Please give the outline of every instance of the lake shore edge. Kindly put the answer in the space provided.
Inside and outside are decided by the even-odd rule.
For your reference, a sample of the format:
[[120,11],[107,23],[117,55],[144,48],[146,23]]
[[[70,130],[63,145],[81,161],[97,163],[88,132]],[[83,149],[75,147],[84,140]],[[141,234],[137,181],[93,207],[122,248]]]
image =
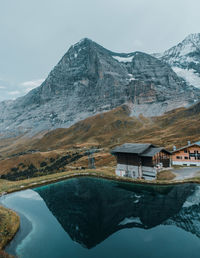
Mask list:
[[[7,191],[2,191],[1,186],[0,189],[0,196],[4,196],[3,195],[28,189],[32,189],[38,187],[54,183],[70,179],[78,177],[93,177],[122,182],[137,184],[145,185],[149,185],[156,186],[156,185],[163,186],[174,185],[191,183],[194,184],[200,184],[200,178],[192,178],[181,180],[152,180],[136,179],[124,177],[121,177],[113,175],[107,175],[106,173],[100,172],[91,171],[87,172],[74,172],[66,173],[65,171],[65,175],[59,176],[58,177],[59,174],[51,174],[52,178],[48,179],[47,177],[44,181],[45,176],[28,179],[26,180],[16,181],[12,181],[12,187],[7,189]],[[35,180],[37,182],[34,182],[34,178]],[[30,180],[32,182],[27,182]],[[55,175],[55,179],[53,176]],[[23,183],[25,181],[24,185]],[[16,187],[15,185],[16,182]]]
[[[1,187],[0,190],[0,196],[16,192],[39,187],[63,181],[74,178],[85,177],[92,177],[115,181],[118,182],[130,183],[139,185],[160,186],[166,186],[182,184],[186,184],[190,183],[195,184],[200,184],[200,178],[194,178],[176,181],[170,180],[154,180],[150,181],[142,179],[139,179],[125,178],[113,175],[108,175],[104,173],[101,171],[97,172],[93,171],[83,172],[74,172],[74,170],[72,174],[72,172],[66,172],[62,173],[62,176],[58,174],[58,173],[46,176],[39,177],[26,180],[16,181],[12,182],[12,187],[8,187],[7,191],[2,191]],[[7,244],[12,240],[19,229],[20,225],[20,220],[18,214],[13,211],[3,206],[0,206],[0,211],[1,213],[1,208],[8,211],[8,214],[12,213],[12,217],[13,216],[18,219],[18,223],[11,232],[9,232],[10,236],[11,237],[7,239],[3,239],[4,243],[1,248],[1,245],[0,247],[0,251],[3,251]],[[7,257],[13,257],[11,256],[4,256]],[[48,176],[52,176],[49,179]],[[44,181],[44,177],[46,178]],[[6,252],[5,255],[7,255]],[[8,215],[7,218],[8,220]]]
[[1,218],[0,223],[1,221],[0,228],[0,236],[1,234],[0,241],[0,257],[10,258],[14,256],[7,254],[4,250],[5,248],[12,240],[14,238],[20,227],[20,219],[17,213],[14,211],[6,207],[4,207],[1,203],[0,208],[0,216]]

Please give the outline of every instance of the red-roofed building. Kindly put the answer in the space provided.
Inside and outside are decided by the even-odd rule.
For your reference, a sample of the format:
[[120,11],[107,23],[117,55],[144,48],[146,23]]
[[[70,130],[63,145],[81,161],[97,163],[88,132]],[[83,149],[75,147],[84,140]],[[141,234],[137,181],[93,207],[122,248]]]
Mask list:
[[200,166],[200,141],[199,141],[192,144],[189,141],[187,146],[182,147],[178,149],[175,148],[177,147],[174,147],[174,151],[172,153],[172,165],[179,165],[196,166]]

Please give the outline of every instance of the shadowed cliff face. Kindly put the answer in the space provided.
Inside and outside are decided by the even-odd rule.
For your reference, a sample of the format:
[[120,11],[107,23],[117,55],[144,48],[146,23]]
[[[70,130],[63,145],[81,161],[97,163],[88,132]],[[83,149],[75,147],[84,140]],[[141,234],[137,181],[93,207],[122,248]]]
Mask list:
[[[194,194],[195,190],[195,185],[182,185],[170,187],[157,187],[143,186],[121,183],[111,182],[106,180],[102,180],[87,178],[79,178],[42,188],[36,190],[44,200],[50,210],[60,223],[65,231],[69,234],[72,239],[87,248],[91,248],[103,241],[112,234],[120,229],[136,227],[147,229],[163,224],[176,224],[190,232],[189,224],[184,221],[185,216],[182,207],[188,197]],[[193,229],[191,232],[198,235]]]

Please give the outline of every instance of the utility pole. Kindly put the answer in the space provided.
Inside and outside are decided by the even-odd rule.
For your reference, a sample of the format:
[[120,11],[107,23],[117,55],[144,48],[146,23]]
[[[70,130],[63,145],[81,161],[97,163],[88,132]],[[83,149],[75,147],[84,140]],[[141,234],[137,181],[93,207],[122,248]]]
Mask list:
[[88,168],[91,169],[96,169],[95,164],[95,159],[93,155],[93,154],[95,151],[95,149],[90,149],[88,152]]

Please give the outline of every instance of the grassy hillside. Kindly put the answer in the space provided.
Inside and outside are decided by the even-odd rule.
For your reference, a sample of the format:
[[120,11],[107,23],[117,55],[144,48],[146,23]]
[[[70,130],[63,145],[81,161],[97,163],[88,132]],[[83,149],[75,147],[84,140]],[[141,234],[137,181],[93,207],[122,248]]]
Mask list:
[[151,118],[145,118],[141,116],[137,118],[129,116],[129,109],[125,105],[106,113],[99,114],[79,122],[67,129],[59,129],[49,132],[40,139],[35,141],[31,147],[42,150],[46,150],[47,148],[54,149],[66,148],[70,146],[100,146],[108,149],[116,145],[126,142],[151,142],[155,144],[164,146],[169,149],[174,145],[180,146],[186,144],[188,140],[194,141],[199,140],[200,132],[200,105],[199,103],[188,109],[180,108],[167,113],[163,116]]
[[2,175],[8,174],[15,177],[19,174],[21,179],[31,176],[37,176],[43,174],[54,173],[57,171],[64,171],[68,169],[79,167],[88,168],[88,156],[87,151],[91,148],[96,148],[100,151],[94,154],[97,167],[107,166],[111,167],[115,166],[115,159],[109,153],[111,148],[126,142],[149,142],[167,148],[171,150],[173,145],[179,147],[187,144],[188,139],[192,142],[200,140],[200,103],[188,108],[180,108],[169,112],[159,117],[146,118],[142,116],[136,117],[130,117],[130,112],[128,107],[124,105],[111,111],[93,116],[77,123],[67,129],[58,129],[45,133],[37,135],[31,138],[20,137],[16,139],[6,139],[0,142],[0,153],[1,157],[0,164]]

